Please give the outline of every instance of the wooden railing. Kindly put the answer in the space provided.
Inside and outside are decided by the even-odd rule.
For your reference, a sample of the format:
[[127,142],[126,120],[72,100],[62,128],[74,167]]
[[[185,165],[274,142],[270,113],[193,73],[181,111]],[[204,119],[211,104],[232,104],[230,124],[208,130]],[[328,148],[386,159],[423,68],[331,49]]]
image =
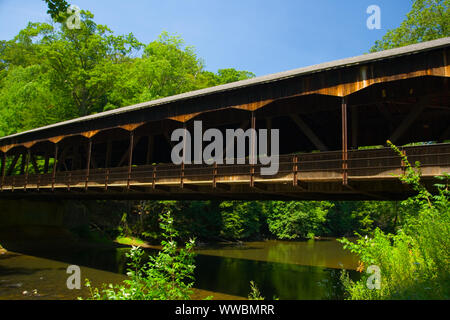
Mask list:
[[[259,170],[266,165],[237,164],[229,165],[224,164],[202,165],[187,164],[183,165],[165,164],[132,166],[131,171],[126,167],[99,169],[69,171],[44,174],[30,174],[7,176],[3,177],[0,187],[2,192],[18,190],[35,190],[76,189],[102,188],[106,190],[115,187],[130,188],[134,186],[143,186],[155,188],[166,186],[173,186],[186,187],[198,185],[210,185],[214,187],[236,183],[244,183],[252,185],[259,183],[292,183],[296,186],[299,182],[340,181],[345,184],[347,180],[393,179],[404,171],[404,164],[400,156],[390,149],[380,149],[357,150],[349,151],[347,160],[343,160],[342,152],[326,152],[305,154],[283,155],[279,157],[279,169],[277,174],[272,176],[262,176]],[[411,163],[420,162],[423,176],[427,177],[439,175],[445,172],[450,172],[450,144],[437,144],[431,145],[401,148]]]

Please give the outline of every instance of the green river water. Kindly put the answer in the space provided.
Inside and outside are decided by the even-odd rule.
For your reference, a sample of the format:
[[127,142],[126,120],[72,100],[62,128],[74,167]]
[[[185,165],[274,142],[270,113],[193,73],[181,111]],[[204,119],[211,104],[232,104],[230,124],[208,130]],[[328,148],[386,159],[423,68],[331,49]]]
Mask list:
[[[341,269],[349,270],[351,277],[356,279],[359,275],[356,270],[358,258],[342,248],[341,244],[334,239],[292,242],[278,241],[250,242],[239,244],[225,244],[210,246],[202,246],[197,249],[194,299],[201,299],[211,295],[217,300],[246,298],[250,290],[250,281],[255,281],[263,295],[268,299],[276,298],[294,300],[342,299],[342,290],[339,279]],[[66,272],[68,266],[72,264],[81,266],[82,285],[85,278],[89,278],[94,286],[99,286],[103,283],[118,283],[125,279],[126,265],[125,253],[130,247],[92,244],[86,243],[67,243],[55,241],[46,243],[18,242],[3,244],[10,251],[0,255],[0,299],[75,299],[80,296],[86,298],[90,295],[87,289],[75,290],[67,290],[66,281],[69,276]],[[155,249],[146,249],[151,255]]]

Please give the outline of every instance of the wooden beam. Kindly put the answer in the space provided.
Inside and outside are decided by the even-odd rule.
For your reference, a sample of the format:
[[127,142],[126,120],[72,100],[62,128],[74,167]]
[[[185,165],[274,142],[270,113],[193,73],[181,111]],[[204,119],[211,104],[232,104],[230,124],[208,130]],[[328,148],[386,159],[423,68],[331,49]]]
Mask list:
[[54,155],[54,159],[52,175],[52,191],[54,191],[54,187],[56,176],[57,167],[58,163],[58,154],[59,148],[57,142],[55,145]]
[[90,138],[88,143],[87,150],[87,157],[86,172],[85,189],[86,190],[88,189],[88,185],[90,172],[90,168],[92,149],[92,141]]
[[106,151],[105,164],[105,168],[109,168],[111,164],[111,159],[112,147],[112,143],[111,139],[108,139],[107,144]]
[[8,170],[6,175],[8,176],[12,175],[13,172],[20,156],[20,154],[16,154],[14,157],[12,162]]
[[47,151],[45,155],[44,171],[43,173],[45,174],[48,173],[49,165],[49,159],[50,157]]
[[24,153],[23,151],[21,161],[20,174],[23,175],[25,174],[25,168],[27,159],[25,151]]
[[25,170],[25,181],[24,190],[26,191],[27,184],[28,184],[29,166],[30,161],[31,153],[30,149],[28,149],[25,155],[26,159]]
[[347,119],[348,115],[347,106],[347,97],[343,97],[342,100],[341,110],[342,118],[342,161],[343,181],[343,185],[347,185],[348,183],[348,123]]
[[31,155],[31,159],[30,159],[35,172],[35,174],[39,174],[40,173],[39,168],[37,164],[36,158],[35,155]]
[[446,140],[450,139],[450,126],[447,127],[447,128],[440,137],[439,140],[439,142],[442,142]]
[[299,128],[307,137],[314,145],[315,147],[321,151],[328,151],[328,149],[325,145],[320,139],[312,130],[298,115],[294,114],[290,114],[290,117]]
[[[225,159],[228,152],[231,147],[234,147],[234,139],[230,141],[226,141],[227,143],[227,144],[223,150],[223,155]],[[249,120],[245,120],[240,124],[239,128],[245,131],[249,126],[250,125],[250,121]]]
[[353,107],[351,110],[351,145],[352,149],[357,149],[358,145],[359,117],[359,111],[357,107]]
[[146,161],[146,165],[150,165],[153,160],[154,141],[154,137],[153,135],[149,135],[148,138],[147,148]]
[[4,152],[2,153],[1,164],[1,172],[0,170],[1,178],[1,186],[0,188],[2,192],[3,190],[4,180],[5,176],[6,160],[6,153]]
[[130,150],[134,149],[137,144],[139,141],[141,137],[141,136],[136,137],[138,138],[134,138],[134,132],[133,134],[133,146],[129,145],[129,146],[126,152],[122,157],[117,167],[121,167],[129,157],[130,153]]
[[127,187],[128,191],[130,187],[131,172],[132,168],[133,153],[133,150],[135,145],[134,136],[134,131],[130,131],[130,142],[129,151],[128,166],[128,170]]
[[397,128],[394,132],[389,139],[391,142],[395,144],[402,136],[411,126],[416,120],[420,115],[426,107],[426,104],[421,102],[414,107],[408,115],[403,121]]

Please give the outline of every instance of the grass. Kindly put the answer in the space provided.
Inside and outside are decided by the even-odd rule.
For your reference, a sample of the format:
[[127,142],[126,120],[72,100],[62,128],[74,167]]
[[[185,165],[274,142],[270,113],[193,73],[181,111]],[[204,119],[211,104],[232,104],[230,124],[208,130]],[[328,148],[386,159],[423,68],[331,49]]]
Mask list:
[[146,246],[147,244],[146,242],[138,238],[132,237],[122,236],[118,236],[115,240],[115,242],[120,243],[118,244],[137,246]]

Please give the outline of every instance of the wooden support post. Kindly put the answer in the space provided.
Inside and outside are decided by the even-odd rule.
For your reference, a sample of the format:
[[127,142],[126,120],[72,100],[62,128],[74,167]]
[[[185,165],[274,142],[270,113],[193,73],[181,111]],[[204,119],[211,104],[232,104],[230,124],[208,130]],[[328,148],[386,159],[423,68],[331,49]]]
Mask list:
[[33,155],[31,155],[30,161],[31,161],[35,174],[39,174],[40,173],[39,169],[36,159],[37,158]]
[[359,122],[358,107],[353,107],[351,110],[351,140],[352,146],[351,144],[352,149],[357,149],[358,145],[358,136]]
[[272,148],[271,142],[272,142],[270,136],[271,138],[272,122],[272,118],[267,118],[266,120],[266,124],[268,136],[268,144],[267,151],[268,153],[271,152]]
[[152,189],[155,190],[156,186],[156,165],[153,166],[152,182]]
[[14,157],[12,162],[8,170],[6,175],[8,176],[12,175],[13,172],[20,156],[20,154],[16,154]]
[[[230,151],[230,149],[235,147],[235,139],[234,139],[225,142],[227,143],[224,149],[223,150],[223,155],[225,160],[227,160],[232,161],[230,162],[234,163],[235,159],[227,159],[228,154]],[[246,120],[241,123],[239,128],[245,131],[248,127],[250,122],[247,120]],[[233,153],[234,155],[234,150],[230,153]],[[224,161],[226,162],[228,161]]]
[[254,188],[255,184],[255,168],[256,160],[255,162],[256,153],[255,148],[256,150],[256,138],[255,134],[256,122],[256,118],[253,110],[251,113],[251,127],[252,131],[251,131],[250,152],[250,187]]
[[21,162],[20,175],[24,175],[25,174],[26,158],[27,158],[26,156],[26,152],[24,152],[22,153]]
[[109,139],[108,139],[107,144],[106,151],[105,164],[105,168],[110,168],[111,162],[112,143],[113,142]]
[[183,155],[181,167],[180,178],[180,187],[183,188],[184,188],[184,184],[185,166],[185,162],[187,157],[186,150],[187,146],[186,142],[187,136],[187,131],[186,124],[184,121],[183,126],[184,131],[183,144]]
[[52,175],[52,192],[54,191],[54,187],[56,178],[56,174],[58,158],[58,145],[57,143],[55,144],[54,159]]
[[298,157],[299,156],[295,155],[293,157],[293,186],[296,187],[298,186]]
[[183,190],[184,186],[184,179],[185,171],[185,167],[184,160],[181,165],[180,180],[180,186]]
[[314,145],[318,150],[323,151],[328,151],[328,149],[325,145],[321,140],[313,131],[299,116],[295,114],[291,114],[290,116],[293,121],[297,126],[304,134]]
[[25,174],[24,191],[28,190],[27,189],[28,180],[29,170],[29,163],[30,161],[31,153],[30,149],[28,149],[25,155],[26,159],[25,170]]
[[108,185],[109,179],[110,170],[111,169],[107,168],[105,170],[105,191],[109,190],[108,189]]
[[217,162],[214,162],[213,171],[213,188],[216,189],[217,187],[217,175],[218,169]]
[[146,157],[146,165],[150,165],[151,161],[153,161],[153,155],[154,141],[154,137],[155,136],[152,135],[148,136],[147,154]]
[[92,145],[92,141],[93,140],[89,139],[87,153],[87,159],[86,172],[85,189],[87,192],[88,187],[90,171],[91,163]]
[[50,157],[48,153],[46,151],[45,157],[44,170],[44,174],[47,174],[48,173],[49,165],[49,159]]
[[409,128],[413,125],[416,120],[424,110],[426,108],[426,104],[425,101],[420,101],[397,128],[395,131],[391,136],[389,140],[394,144],[398,142],[398,141]]
[[1,180],[0,191],[3,191],[4,181],[5,176],[6,158],[6,153],[4,152],[2,153],[1,164]]
[[343,97],[342,100],[341,112],[342,114],[342,160],[343,180],[343,185],[348,185],[348,141],[347,114],[347,97]]
[[134,131],[131,131],[130,134],[130,145],[129,150],[128,169],[128,173],[127,186],[127,190],[131,189],[130,188],[130,184],[132,169],[133,152],[134,146]]

